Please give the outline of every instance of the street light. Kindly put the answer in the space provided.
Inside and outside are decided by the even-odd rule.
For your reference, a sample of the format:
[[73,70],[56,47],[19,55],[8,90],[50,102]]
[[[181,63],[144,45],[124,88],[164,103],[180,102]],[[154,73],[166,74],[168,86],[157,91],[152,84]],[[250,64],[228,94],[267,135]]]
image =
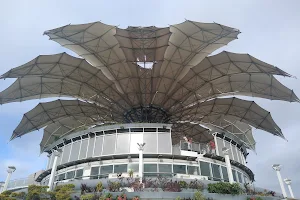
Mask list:
[[54,161],[53,162],[50,176],[49,180],[48,191],[52,191],[53,187],[54,180],[56,172],[57,166],[57,162],[58,156],[59,158],[62,152],[62,150],[60,149],[58,149],[53,152],[54,157]]
[[8,166],[7,173],[8,173],[4,186],[2,191],[6,191],[8,186],[8,184],[10,180],[12,174],[16,169],[16,167],[12,166]]
[[143,153],[144,147],[146,143],[137,143],[139,152],[139,173],[140,183],[142,183],[143,171]]
[[291,180],[286,178],[285,180],[284,178],[284,182],[287,184],[291,197],[294,198],[294,195],[291,187],[291,183],[292,181]]
[[276,171],[279,182],[282,192],[282,193],[285,199],[287,196],[284,186],[280,172],[281,168],[281,165],[279,164],[274,164],[273,163],[272,168]]
[[229,152],[227,152],[231,149],[225,147],[221,149],[223,150],[222,151],[223,153],[225,158],[225,162],[226,164],[227,170],[229,181],[229,183],[233,184],[232,183],[234,182],[233,177],[231,165],[229,156]]

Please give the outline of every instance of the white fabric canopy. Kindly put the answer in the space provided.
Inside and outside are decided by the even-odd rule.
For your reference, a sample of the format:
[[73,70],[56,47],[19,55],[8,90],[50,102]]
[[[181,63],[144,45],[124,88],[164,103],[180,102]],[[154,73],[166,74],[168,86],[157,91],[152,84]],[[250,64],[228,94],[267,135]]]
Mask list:
[[[298,97],[293,92],[278,81],[275,76],[292,76],[278,68],[264,62],[248,54],[238,54],[224,51],[213,56],[209,56],[212,52],[234,40],[240,32],[236,29],[213,23],[202,23],[191,21],[186,21],[182,23],[160,28],[152,26],[148,27],[130,27],[123,29],[98,22],[86,24],[65,26],[44,32],[52,40],[77,53],[81,58],[77,58],[64,53],[52,55],[42,55],[21,66],[12,69],[4,74],[0,78],[18,78],[15,82],[5,90],[0,93],[0,104],[33,99],[53,97],[72,97],[79,100],[61,100],[40,104],[32,110],[25,114],[19,125],[15,130],[12,138],[18,137],[36,129],[46,127],[41,147],[51,144],[58,137],[68,134],[81,128],[99,123],[114,122],[118,123],[139,122],[145,120],[149,122],[174,123],[174,140],[184,133],[196,131],[200,133],[193,138],[198,138],[199,142],[207,140],[206,129],[200,126],[195,126],[189,122],[200,124],[206,123],[237,135],[252,148],[255,143],[250,126],[264,130],[278,136],[283,137],[281,130],[268,112],[253,102],[234,98],[219,98],[233,95],[258,97],[274,100],[281,100],[291,102],[299,102]],[[185,125],[179,124],[186,121]]]

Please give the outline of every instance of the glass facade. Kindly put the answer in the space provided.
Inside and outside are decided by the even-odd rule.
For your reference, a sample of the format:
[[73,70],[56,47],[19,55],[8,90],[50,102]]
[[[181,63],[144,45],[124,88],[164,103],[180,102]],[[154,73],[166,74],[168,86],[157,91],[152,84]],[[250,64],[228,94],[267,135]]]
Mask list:
[[114,165],[114,173],[127,173],[128,172],[127,169],[127,164],[122,164],[120,165]]
[[201,173],[202,176],[206,176],[211,177],[210,170],[210,163],[200,161],[200,165]]
[[217,181],[221,181],[222,177],[221,179],[221,175],[219,165],[213,164],[211,164],[213,176],[213,180]]
[[173,171],[174,173],[187,174],[186,171],[186,165],[178,165],[174,164],[173,167]]
[[172,173],[172,164],[158,164],[159,172],[160,173]]
[[190,175],[199,175],[200,174],[199,171],[199,167],[197,166],[189,166],[188,164],[187,169],[187,173]]

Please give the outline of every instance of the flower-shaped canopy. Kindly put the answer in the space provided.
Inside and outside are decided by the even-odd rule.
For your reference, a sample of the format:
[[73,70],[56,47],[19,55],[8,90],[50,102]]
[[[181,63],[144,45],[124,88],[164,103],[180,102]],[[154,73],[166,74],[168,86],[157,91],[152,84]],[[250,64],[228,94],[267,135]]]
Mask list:
[[[234,134],[247,144],[249,148],[254,148],[255,142],[253,138],[250,126],[264,130],[278,136],[283,137],[281,130],[273,120],[269,112],[260,107],[254,102],[225,96],[241,95],[293,102],[300,101],[294,92],[283,85],[273,75],[292,76],[276,67],[261,61],[248,54],[239,54],[227,52],[222,52],[216,55],[209,56],[212,52],[234,40],[240,32],[235,29],[215,23],[202,23],[191,21],[186,21],[182,23],[163,28],[152,27],[130,27],[123,29],[98,22],[87,24],[65,26],[44,32],[51,39],[78,54],[81,58],[74,57],[64,53],[52,55],[42,55],[19,67],[11,69],[0,78],[18,78],[15,82],[5,90],[0,93],[0,104],[12,102],[51,97],[74,97],[74,100],[59,100],[39,104],[33,109],[25,114],[19,125],[13,132],[12,139],[44,127],[44,136],[40,146],[42,150],[62,136],[78,130],[99,124],[114,123],[146,122],[153,123],[173,123],[173,140],[177,141],[185,134],[193,137],[197,142],[209,141],[211,137],[206,128],[214,129],[221,129]],[[202,123],[205,127],[196,125]]]

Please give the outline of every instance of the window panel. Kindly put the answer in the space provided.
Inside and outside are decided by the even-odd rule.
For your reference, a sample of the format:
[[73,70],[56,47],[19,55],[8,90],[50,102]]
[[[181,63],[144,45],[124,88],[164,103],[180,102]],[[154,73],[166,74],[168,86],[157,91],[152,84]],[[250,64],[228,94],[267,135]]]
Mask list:
[[94,145],[95,137],[93,137],[89,139],[89,143],[88,147],[87,158],[92,157],[93,153]]
[[107,165],[105,166],[101,166],[100,173],[100,174],[105,175],[103,174],[108,174],[113,173],[113,165]]
[[97,179],[99,174],[99,168],[101,167],[92,167],[91,170],[90,176],[91,175],[90,179]]
[[58,181],[59,181],[65,180],[65,173],[58,175]]
[[144,151],[142,152],[147,153],[157,153],[157,133],[144,133],[143,138],[143,142],[147,144],[144,147]]
[[66,179],[73,179],[75,175],[75,171],[69,171],[71,172],[67,172],[66,175]]
[[76,171],[75,178],[80,179],[82,179],[83,173],[83,169],[79,169],[77,170]]
[[158,153],[162,153],[171,154],[171,150],[172,146],[170,133],[158,133]]
[[96,157],[101,156],[102,150],[103,140],[103,136],[98,136],[100,137],[96,137],[94,152],[93,156]]
[[143,143],[143,137],[142,133],[131,133],[130,136],[130,153],[139,153],[138,148],[138,147],[137,143]]
[[102,155],[109,155],[114,154],[115,150],[116,135],[115,134],[113,135],[105,135],[104,138],[104,142]]
[[80,150],[79,159],[83,159],[86,158],[87,149],[88,145],[88,139],[84,139],[86,140],[82,140],[81,149]]
[[186,165],[173,165],[173,172],[175,173],[186,174]]
[[234,181],[239,182],[237,180],[236,171],[234,170],[232,170],[233,177]]
[[219,156],[225,157],[224,156],[224,155],[222,151],[223,146],[224,147],[223,143],[223,139],[217,138],[216,137],[217,141],[217,146],[219,154]]
[[172,164],[158,164],[160,174],[161,173],[172,173]]
[[223,166],[221,166],[223,176],[223,180],[226,182],[229,182],[228,171],[227,173],[227,168]]
[[197,166],[187,166],[187,170],[188,174],[193,175],[199,175],[199,167]]
[[131,170],[134,172],[139,172],[139,164],[128,164],[128,171]]
[[237,147],[233,145],[232,144],[233,154],[234,152],[234,157],[235,161],[239,162],[239,159],[237,151]]
[[225,142],[225,147],[231,149],[228,151],[230,159],[233,160],[231,146],[230,148],[230,143],[226,141]]
[[213,175],[213,179],[217,181],[220,181],[221,180],[221,176],[220,172],[219,165],[213,164],[211,164]]
[[201,173],[202,176],[206,176],[210,177],[211,176],[210,173],[210,164],[209,163],[200,161],[200,165]]
[[114,173],[126,173],[127,171],[127,164],[123,164],[119,165],[114,165]]
[[71,144],[69,144],[64,147],[62,159],[61,164],[69,162],[68,161],[69,157],[71,148]]
[[198,143],[192,143],[192,151],[195,151],[200,152],[200,144]]
[[157,172],[157,164],[144,164],[144,172]]
[[72,150],[70,158],[70,161],[69,162],[73,161],[78,160],[78,158],[80,147],[80,141],[75,141],[77,142],[74,142],[72,146]]
[[117,137],[117,143],[116,152],[114,153],[119,154],[125,154],[129,153],[130,144],[129,146],[130,138],[130,134],[124,133],[122,134],[118,134]]
[[238,178],[240,183],[243,183],[242,176],[243,175],[239,172],[237,172]]

